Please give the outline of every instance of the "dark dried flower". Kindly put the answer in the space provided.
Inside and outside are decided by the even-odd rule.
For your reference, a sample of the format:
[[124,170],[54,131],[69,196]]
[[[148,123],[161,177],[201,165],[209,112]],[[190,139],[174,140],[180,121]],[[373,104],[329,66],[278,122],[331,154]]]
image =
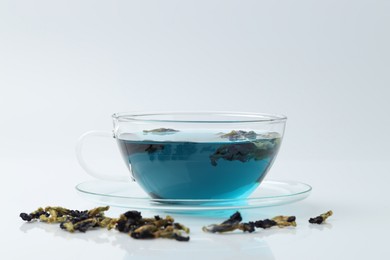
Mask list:
[[132,237],[138,239],[163,238],[168,238],[180,241],[189,241],[190,237],[182,235],[183,231],[188,234],[191,231],[187,227],[179,223],[174,222],[173,218],[169,216],[162,218],[159,215],[152,218],[143,218],[140,211],[127,211],[118,218],[110,218],[105,216],[104,212],[108,210],[108,206],[83,211],[66,209],[61,207],[52,207],[40,208],[29,214],[25,213],[21,213],[20,216],[24,221],[38,220],[43,222],[52,223],[60,223],[60,228],[70,232],[76,232],[74,231],[84,232],[98,227],[110,229],[115,228],[119,231],[128,234]]
[[277,216],[271,219],[259,220],[254,222],[242,223],[242,218],[240,213],[236,212],[227,220],[219,224],[214,224],[204,227],[203,226],[203,231],[213,233],[221,233],[228,232],[236,230],[241,230],[245,232],[249,232],[250,233],[255,231],[255,228],[264,228],[262,229],[270,228],[274,226],[282,227],[291,226],[296,226],[296,220],[295,216]]
[[182,236],[182,229],[185,233],[189,233],[191,231],[186,227],[179,223],[175,223],[173,218],[169,216],[162,218],[160,216],[156,216],[153,218],[142,218],[141,213],[136,211],[130,211],[121,215],[116,228],[121,232],[129,233],[131,237],[138,239],[165,238],[175,239],[179,241],[188,241],[189,237]]
[[248,139],[256,139],[257,135],[254,131],[249,131],[249,132],[241,130],[232,130],[232,131],[226,134],[223,134],[219,136],[222,138],[227,138],[231,141],[241,140]]
[[325,222],[327,218],[333,215],[333,213],[331,210],[327,212],[322,214],[319,216],[312,218],[309,219],[309,223],[314,224],[321,224]]
[[281,142],[281,138],[275,138],[271,139],[257,139],[253,141],[241,142],[237,143],[225,144],[221,145],[210,157],[211,164],[216,167],[218,159],[225,159],[223,160],[233,161],[237,160],[242,162],[246,162],[252,159],[257,160],[261,160],[272,156],[277,153]]

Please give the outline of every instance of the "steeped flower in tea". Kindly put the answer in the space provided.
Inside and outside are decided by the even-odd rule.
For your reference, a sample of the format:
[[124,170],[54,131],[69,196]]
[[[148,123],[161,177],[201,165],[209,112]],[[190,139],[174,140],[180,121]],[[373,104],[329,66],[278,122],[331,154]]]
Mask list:
[[147,130],[143,130],[143,133],[146,134],[150,133],[155,134],[172,134],[180,131],[174,129],[168,128],[156,128],[158,129]]
[[223,134],[219,136],[222,138],[227,138],[231,141],[241,140],[246,139],[256,139],[257,135],[254,131],[245,131],[241,130],[235,131],[237,130],[232,130],[232,131],[226,134]]
[[[253,131],[234,130],[226,134],[203,131],[180,131],[169,128],[159,128],[152,130],[145,130],[141,133],[122,134],[117,137],[117,141],[125,161],[137,182],[151,197],[161,199],[224,199],[245,197],[255,189],[265,176],[277,154],[281,141],[281,136],[274,132],[257,134]],[[148,138],[143,137],[147,133]]]

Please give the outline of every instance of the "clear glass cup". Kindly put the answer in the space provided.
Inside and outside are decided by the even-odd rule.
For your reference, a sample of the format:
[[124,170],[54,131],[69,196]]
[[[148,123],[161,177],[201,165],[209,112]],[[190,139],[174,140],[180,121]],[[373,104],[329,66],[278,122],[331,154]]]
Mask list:
[[[92,131],[81,136],[77,146],[76,153],[80,164],[88,174],[100,179],[109,180],[127,181],[131,178],[153,198],[164,199],[221,199],[244,198],[250,195],[259,185],[270,169],[279,151],[284,133],[287,118],[282,115],[277,115],[254,113],[226,112],[170,112],[158,113],[119,113],[113,114],[113,132]],[[127,176],[121,176],[99,173],[88,166],[82,155],[83,140],[90,136],[107,136],[115,138],[124,161],[131,174]]]

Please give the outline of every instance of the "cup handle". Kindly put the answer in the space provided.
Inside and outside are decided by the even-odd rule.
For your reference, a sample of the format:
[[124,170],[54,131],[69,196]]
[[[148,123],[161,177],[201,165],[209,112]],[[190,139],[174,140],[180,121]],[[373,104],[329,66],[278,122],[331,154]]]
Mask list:
[[131,180],[130,176],[120,175],[115,175],[104,173],[102,173],[92,168],[88,165],[84,159],[83,154],[83,148],[85,139],[89,137],[102,137],[107,138],[105,137],[113,138],[113,136],[111,132],[105,131],[100,131],[94,130],[85,133],[81,135],[77,142],[76,147],[76,156],[79,163],[82,168],[90,175],[98,179],[104,180],[115,181],[125,181],[127,182]]

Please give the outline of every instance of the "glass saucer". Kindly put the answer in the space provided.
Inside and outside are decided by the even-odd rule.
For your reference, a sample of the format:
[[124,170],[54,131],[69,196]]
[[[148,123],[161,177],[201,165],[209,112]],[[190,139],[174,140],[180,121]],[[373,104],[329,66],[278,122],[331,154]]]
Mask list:
[[76,186],[76,189],[81,196],[100,204],[115,206],[141,210],[158,210],[177,213],[215,211],[252,209],[257,208],[275,206],[292,203],[304,199],[309,196],[312,189],[310,185],[294,181],[286,181],[264,180],[261,184],[248,198],[242,199],[212,199],[208,200],[168,199],[156,199],[150,198],[135,182],[120,182],[96,180],[81,183]]

